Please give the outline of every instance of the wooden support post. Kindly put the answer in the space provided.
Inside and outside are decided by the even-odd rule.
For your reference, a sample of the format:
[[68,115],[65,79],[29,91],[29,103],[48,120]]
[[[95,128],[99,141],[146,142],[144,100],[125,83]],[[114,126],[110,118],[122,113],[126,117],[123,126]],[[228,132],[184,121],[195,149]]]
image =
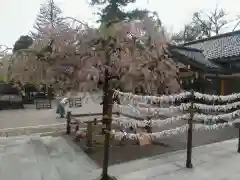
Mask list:
[[79,129],[79,123],[77,121],[76,123],[75,131],[76,133]]
[[76,121],[75,134],[76,134],[75,139],[76,142],[79,142],[81,138],[82,137],[78,134],[79,128],[79,123],[80,122]]
[[95,126],[96,124],[97,126],[97,118],[94,118],[93,122]]
[[220,91],[221,95],[224,95],[225,93],[225,80],[220,80]]
[[52,106],[52,102],[50,98],[49,97],[49,102],[50,106],[49,106],[51,110]]
[[87,135],[86,133],[87,138],[86,145],[88,153],[89,152],[91,152],[93,147],[92,137],[93,135],[93,126],[92,122],[87,122]]
[[191,105],[189,109],[190,114],[190,118],[188,120],[188,127],[189,125],[188,129],[187,144],[187,152],[186,167],[189,168],[193,168],[192,161],[192,140],[193,126],[193,122],[194,110],[193,106],[194,100],[194,92],[195,91],[191,90],[191,98],[190,96]]
[[67,117],[66,115],[67,121],[66,130],[66,134],[70,134],[71,132],[71,112],[67,112]]
[[36,109],[40,109],[39,106],[39,101],[40,100],[36,99],[35,100]]
[[147,117],[148,123],[147,133],[152,133],[152,121],[150,116]]

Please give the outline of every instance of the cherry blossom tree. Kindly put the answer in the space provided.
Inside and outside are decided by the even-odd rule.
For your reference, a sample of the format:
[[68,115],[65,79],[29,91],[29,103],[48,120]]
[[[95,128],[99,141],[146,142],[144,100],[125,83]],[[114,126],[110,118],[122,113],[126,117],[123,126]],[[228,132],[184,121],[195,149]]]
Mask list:
[[18,51],[12,60],[11,71],[13,77],[21,79],[23,81],[43,81],[46,83],[53,83],[56,89],[63,91],[73,90],[78,91],[89,92],[95,89],[103,89],[104,93],[103,100],[103,119],[102,123],[107,126],[104,129],[105,137],[103,171],[103,179],[109,179],[107,174],[108,160],[108,151],[111,126],[112,107],[113,101],[113,89],[120,88],[125,91],[134,91],[135,87],[141,85],[143,89],[150,93],[173,93],[181,91],[177,78],[177,74],[178,70],[173,60],[168,57],[168,42],[162,28],[159,20],[150,17],[146,17],[141,20],[119,22],[107,27],[102,27],[98,29],[86,26],[75,29],[69,28],[63,30],[59,27],[45,27],[42,31],[45,35],[40,39],[35,39],[33,44],[29,49]]
[[[142,20],[128,22],[128,21],[117,23],[107,28],[96,29],[88,27],[82,27],[78,29],[67,28],[63,31],[57,27],[46,27],[41,31],[45,34],[44,38],[36,39],[33,44],[29,49],[19,51],[15,56],[12,65],[12,73],[15,78],[21,74],[22,81],[36,81],[36,83],[43,81],[49,83],[55,83],[55,88],[64,90],[69,89],[84,91],[90,91],[97,88],[102,88],[101,85],[104,80],[104,69],[108,69],[109,73],[116,78],[109,83],[112,88],[120,87],[126,91],[133,91],[136,86],[141,85],[146,91],[156,93],[157,89],[161,93],[172,93],[180,91],[180,87],[177,81],[177,69],[175,64],[167,55],[167,41],[161,28],[154,19],[147,17]],[[51,47],[49,52],[49,43]]]

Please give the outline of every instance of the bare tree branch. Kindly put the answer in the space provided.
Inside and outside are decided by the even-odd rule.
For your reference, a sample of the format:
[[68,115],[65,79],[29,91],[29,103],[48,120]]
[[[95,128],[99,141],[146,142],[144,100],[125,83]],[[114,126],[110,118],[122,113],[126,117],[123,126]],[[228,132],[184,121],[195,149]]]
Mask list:
[[[223,29],[224,28],[229,24],[234,22],[237,20],[229,20],[228,15],[225,11],[217,6],[216,7],[212,12],[206,12],[202,11],[193,13],[193,17],[192,22],[186,25],[185,26],[183,30],[175,36],[173,36],[173,40],[180,41],[185,41],[183,42],[189,41],[210,37],[213,35],[219,35]],[[240,25],[240,21],[239,20],[235,26],[234,25],[233,31]]]

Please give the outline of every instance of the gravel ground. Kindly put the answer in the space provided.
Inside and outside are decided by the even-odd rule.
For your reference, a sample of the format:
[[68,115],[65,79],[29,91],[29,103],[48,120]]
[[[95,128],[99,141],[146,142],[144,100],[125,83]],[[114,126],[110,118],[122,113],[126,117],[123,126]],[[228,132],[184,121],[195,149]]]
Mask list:
[[[167,138],[163,138],[159,140],[159,145],[147,145],[143,146],[128,144],[121,146],[112,146],[110,149],[110,157],[109,164],[111,165],[125,162],[142,158],[150,157],[161,154],[174,151],[186,149],[187,133],[184,134]],[[193,132],[193,145],[194,147],[226,140],[234,138],[238,136],[237,130],[233,128],[227,128],[214,131],[209,131]],[[102,165],[103,153],[103,147],[97,147],[89,156],[100,166]],[[236,145],[236,151],[237,149],[237,143]],[[194,155],[194,150],[193,153]]]

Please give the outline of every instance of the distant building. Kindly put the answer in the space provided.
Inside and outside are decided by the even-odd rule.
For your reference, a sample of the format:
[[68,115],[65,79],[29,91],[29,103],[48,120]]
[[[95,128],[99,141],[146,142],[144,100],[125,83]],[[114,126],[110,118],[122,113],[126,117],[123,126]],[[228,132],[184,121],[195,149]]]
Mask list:
[[[224,94],[228,94],[236,92],[240,92],[240,31],[235,31],[208,38],[187,43],[183,44],[179,46],[174,46],[170,45],[169,51],[173,59],[181,63],[180,72],[180,76],[183,83],[183,87],[188,88],[195,88],[200,91]],[[191,81],[194,81],[194,87],[191,82]]]

